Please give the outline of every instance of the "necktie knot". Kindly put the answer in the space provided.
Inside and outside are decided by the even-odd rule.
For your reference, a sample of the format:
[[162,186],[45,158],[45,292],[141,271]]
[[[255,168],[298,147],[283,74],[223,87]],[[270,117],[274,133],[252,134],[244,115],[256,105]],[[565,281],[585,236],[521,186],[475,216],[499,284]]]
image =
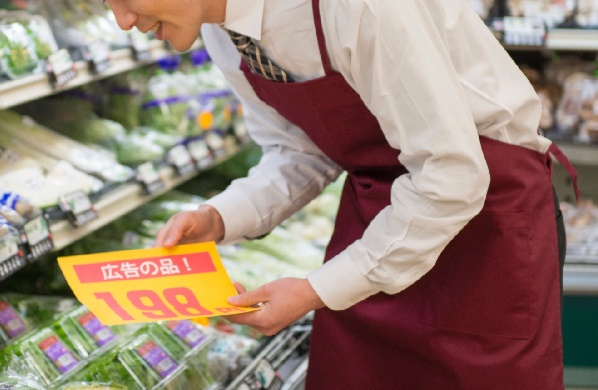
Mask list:
[[270,80],[282,82],[291,82],[292,78],[282,69],[265,56],[251,38],[247,36],[230,30],[226,30],[246,64],[255,72]]

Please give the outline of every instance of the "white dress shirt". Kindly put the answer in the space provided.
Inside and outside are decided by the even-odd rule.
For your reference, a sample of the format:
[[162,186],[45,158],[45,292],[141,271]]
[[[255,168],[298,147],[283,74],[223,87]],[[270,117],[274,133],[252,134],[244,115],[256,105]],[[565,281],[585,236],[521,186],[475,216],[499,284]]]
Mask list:
[[[548,149],[551,141],[536,134],[542,106],[531,85],[465,0],[413,0],[391,1],[363,0],[320,0],[320,7],[327,50],[333,69],[339,71],[376,117],[391,147],[401,150],[400,162],[410,171],[393,182],[390,204],[377,215],[362,237],[324,265],[308,275],[308,280],[326,305],[333,310],[344,309],[378,292],[394,294],[408,287],[429,271],[448,242],[481,210],[489,184],[489,175],[479,142],[479,135],[542,152]],[[340,175],[341,169],[321,152],[302,131],[259,100],[239,69],[240,57],[227,34],[217,25],[203,25],[202,37],[214,61],[223,71],[243,103],[248,128],[254,140],[264,148],[264,156],[245,178],[234,181],[228,189],[208,202],[222,214],[226,230],[224,244],[266,233],[319,194],[323,187]],[[322,77],[324,73],[316,39],[311,0],[228,0],[224,27],[252,37],[268,57],[299,81]]]

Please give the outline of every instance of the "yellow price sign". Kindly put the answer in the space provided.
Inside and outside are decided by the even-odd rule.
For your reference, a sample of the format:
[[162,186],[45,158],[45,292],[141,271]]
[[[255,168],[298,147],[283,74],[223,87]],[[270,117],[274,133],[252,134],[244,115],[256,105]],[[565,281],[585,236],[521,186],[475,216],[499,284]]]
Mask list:
[[222,263],[215,242],[198,244],[182,245],[171,248],[158,248],[110,252],[87,255],[59,257],[58,262],[62,272],[78,300],[90,310],[105,325],[173,320],[234,314],[258,310],[254,308],[233,306],[227,303],[227,298],[237,293]]

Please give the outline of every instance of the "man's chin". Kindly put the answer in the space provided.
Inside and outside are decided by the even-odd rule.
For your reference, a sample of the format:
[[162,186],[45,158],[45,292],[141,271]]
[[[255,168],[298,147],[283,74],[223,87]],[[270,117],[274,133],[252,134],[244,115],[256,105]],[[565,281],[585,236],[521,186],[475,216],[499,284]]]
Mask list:
[[191,49],[196,42],[198,40],[194,40],[190,42],[174,42],[168,41],[169,46],[174,50],[180,53],[186,52],[187,51]]

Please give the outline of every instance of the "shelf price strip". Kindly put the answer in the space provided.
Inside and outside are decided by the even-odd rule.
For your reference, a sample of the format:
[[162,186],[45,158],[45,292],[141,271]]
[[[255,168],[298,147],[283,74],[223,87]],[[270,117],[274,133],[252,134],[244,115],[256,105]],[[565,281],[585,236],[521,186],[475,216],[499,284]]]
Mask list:
[[152,59],[152,55],[151,51],[150,40],[147,34],[143,33],[136,29],[134,29],[129,32],[129,37],[130,43],[132,50],[133,58],[137,61],[141,62],[148,61]]
[[91,73],[95,74],[99,74],[107,70],[112,66],[111,55],[111,50],[109,45],[106,41],[100,40],[95,40],[85,47],[83,49],[83,56],[88,63]]
[[70,54],[67,49],[61,49],[48,56],[46,63],[46,70],[49,76],[50,81],[55,89],[64,86],[71,80],[77,77],[78,71],[76,70],[74,62]]
[[88,196],[82,191],[75,191],[75,192],[62,196],[59,200],[58,204],[61,210],[66,214],[69,221],[73,226],[78,227],[98,218],[97,212]]
[[19,237],[9,232],[1,236],[0,237],[0,281],[6,278],[18,270],[24,267],[26,263],[22,252],[19,247]]
[[178,246],[170,249],[158,248],[131,250],[65,257],[59,257],[58,262],[62,272],[78,300],[84,305],[105,325],[187,319],[235,314],[257,310],[257,308],[238,307],[227,304],[227,298],[237,294],[219,256],[214,242]]
[[207,168],[214,161],[211,155],[207,145],[203,137],[196,137],[188,140],[187,145],[188,150],[192,158],[195,162],[197,169],[201,170]]
[[180,176],[184,176],[191,173],[197,170],[191,155],[187,148],[183,145],[179,144],[171,149],[168,153],[167,158],[168,162],[175,167],[176,171]]
[[25,223],[22,230],[21,236],[25,238],[21,240],[24,242],[26,254],[26,258],[31,261],[35,260],[47,253],[51,252],[54,247],[51,233],[49,229],[47,221],[42,214]]
[[137,167],[137,180],[141,183],[147,194],[153,194],[162,189],[165,188],[165,184],[157,166],[153,161],[149,161],[142,164]]

